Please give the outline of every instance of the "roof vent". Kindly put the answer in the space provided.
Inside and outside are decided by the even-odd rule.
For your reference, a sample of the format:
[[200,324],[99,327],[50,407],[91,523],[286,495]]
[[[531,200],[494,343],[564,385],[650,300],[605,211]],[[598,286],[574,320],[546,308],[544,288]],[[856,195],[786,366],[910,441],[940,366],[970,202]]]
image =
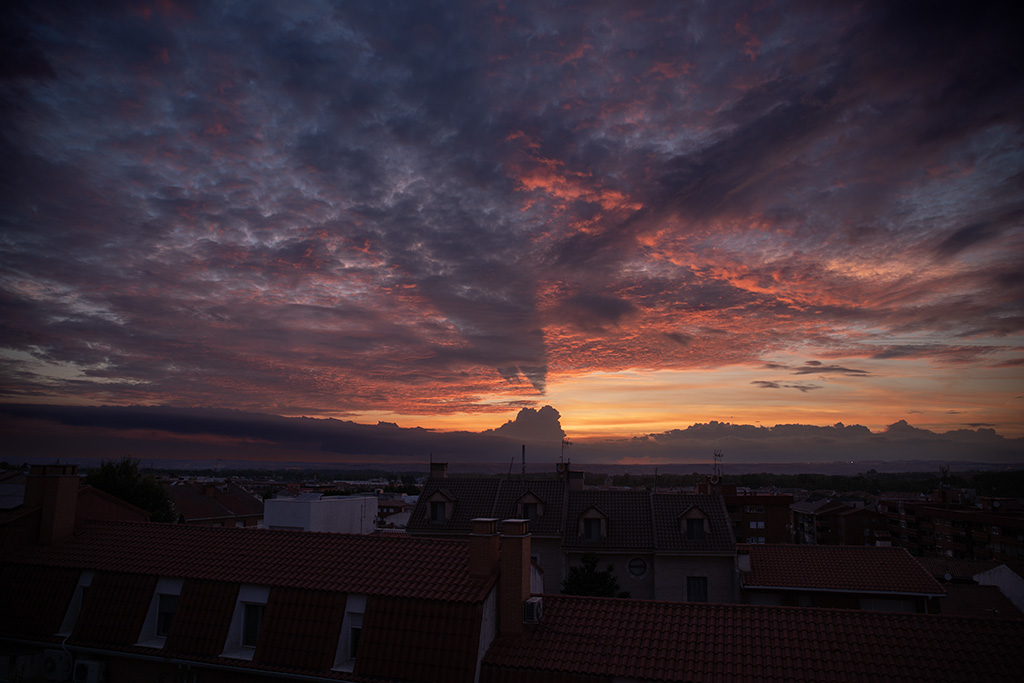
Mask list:
[[524,602],[524,623],[537,623],[540,621],[542,614],[543,601],[541,597],[531,597]]

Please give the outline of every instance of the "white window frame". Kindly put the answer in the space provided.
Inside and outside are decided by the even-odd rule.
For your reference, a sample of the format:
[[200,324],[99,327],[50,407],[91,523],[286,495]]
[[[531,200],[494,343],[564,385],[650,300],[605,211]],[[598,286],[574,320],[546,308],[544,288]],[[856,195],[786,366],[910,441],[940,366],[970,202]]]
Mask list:
[[137,646],[162,649],[166,639],[166,635],[158,635],[157,630],[161,595],[169,595],[180,596],[184,580],[180,578],[160,577],[150,602],[146,617],[139,635]]
[[221,654],[222,657],[252,661],[256,647],[244,645],[245,606],[249,604],[261,605],[265,608],[269,600],[270,587],[257,585],[245,584],[239,587],[239,591],[225,643],[224,650]]
[[84,599],[85,592],[90,586],[95,574],[94,570],[82,570],[79,577],[73,596],[61,625],[60,630],[56,635],[61,636],[67,636],[71,634],[80,614]]
[[337,646],[333,670],[337,671],[352,672],[355,664],[355,658],[351,651],[351,641],[353,629],[362,629],[367,600],[367,596],[362,594],[349,594],[346,599],[345,612]]

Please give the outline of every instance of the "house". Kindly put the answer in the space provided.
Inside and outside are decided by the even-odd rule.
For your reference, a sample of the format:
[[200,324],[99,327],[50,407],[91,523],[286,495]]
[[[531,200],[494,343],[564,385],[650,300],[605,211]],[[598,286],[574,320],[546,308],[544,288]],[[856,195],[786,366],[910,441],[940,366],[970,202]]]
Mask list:
[[889,543],[889,535],[884,515],[879,512],[873,503],[868,505],[858,502],[850,503],[835,499],[826,498],[814,501],[799,501],[790,506],[793,522],[793,542],[801,544],[854,545],[876,545]]
[[316,492],[308,492],[295,496],[282,496],[264,501],[264,513],[263,526],[270,529],[297,530],[343,533],[368,534],[373,532],[376,527],[378,501],[375,496],[326,496]]
[[412,535],[446,537],[467,536],[470,522],[474,517],[521,518],[530,520],[533,559],[543,571],[545,593],[558,593],[570,567],[578,564],[584,553],[597,554],[601,568],[611,564],[620,588],[632,597],[671,600],[736,601],[735,543],[721,494],[661,493],[635,490],[617,491],[585,489],[583,474],[562,463],[556,468],[557,479],[447,477],[445,463],[435,463],[406,529]]
[[0,566],[0,674],[50,680],[101,681],[204,681],[338,680],[362,683],[416,681],[492,683],[519,681],[597,683],[616,681],[904,680],[911,683],[950,680],[1016,681],[1024,677],[1024,667],[1017,651],[1024,640],[1024,622],[847,610],[537,595],[541,578],[532,570],[529,519],[473,519],[468,538],[415,538],[101,521],[75,526],[64,474],[51,473],[44,508],[61,514],[47,515],[35,545],[15,550]]
[[[60,534],[71,533],[76,527],[93,520],[121,521],[149,521],[150,517],[147,511],[91,486],[83,486],[77,472],[77,465],[57,465],[33,465],[28,476],[21,476],[16,499],[19,504],[13,508],[0,511],[0,558],[39,541],[41,535],[58,520],[70,525],[59,530]],[[57,500],[62,502],[57,508]]]
[[0,665],[2,674],[45,675],[51,680],[210,680],[262,680],[281,676],[344,680],[474,681],[484,652],[497,634],[512,636],[523,630],[523,604],[541,584],[531,569],[526,520],[505,520],[501,537],[496,519],[475,520],[470,539],[435,539],[243,529],[232,527],[91,521],[75,527],[72,505],[77,477],[71,470],[47,474],[49,502],[42,507],[60,513],[45,517],[36,545],[13,551],[0,568]]
[[[737,543],[792,543],[791,519],[790,508],[794,501],[793,496],[788,494],[740,492],[734,484],[719,484],[717,488],[721,491]],[[714,493],[715,487],[709,484],[698,486],[698,492]]]
[[739,563],[743,602],[750,604],[855,609],[904,612],[937,613],[940,609],[940,599],[947,593],[920,563],[902,548],[878,546],[763,545],[739,545]]
[[256,527],[263,518],[264,514],[264,502],[232,481],[208,481],[180,480],[164,485],[179,515],[179,522],[211,526]]

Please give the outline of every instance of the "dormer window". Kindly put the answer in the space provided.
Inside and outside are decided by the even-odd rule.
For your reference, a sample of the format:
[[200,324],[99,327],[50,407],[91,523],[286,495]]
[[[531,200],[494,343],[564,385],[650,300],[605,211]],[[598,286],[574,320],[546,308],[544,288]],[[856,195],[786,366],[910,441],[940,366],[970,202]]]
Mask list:
[[432,524],[443,524],[450,519],[454,505],[452,500],[441,491],[437,491],[427,499],[428,506],[429,522]]
[[239,591],[222,657],[247,660],[252,660],[257,645],[265,611],[269,598],[270,590],[269,586],[241,585]]
[[152,598],[136,645],[158,649],[163,648],[166,638],[170,633],[179,598],[183,585],[183,579],[166,577],[161,577],[158,581]]
[[266,605],[258,603],[245,603],[244,606],[242,640],[243,647],[256,647],[263,618],[265,611]]
[[517,503],[516,515],[521,519],[528,519],[531,523],[537,521],[544,513],[544,503],[532,493],[526,493]]
[[701,510],[695,507],[691,507],[680,516],[680,530],[686,540],[693,541],[704,541],[709,531],[709,527],[707,518]]
[[579,533],[583,540],[587,542],[598,542],[607,536],[607,521],[604,515],[595,508],[590,508],[581,517],[579,527]]

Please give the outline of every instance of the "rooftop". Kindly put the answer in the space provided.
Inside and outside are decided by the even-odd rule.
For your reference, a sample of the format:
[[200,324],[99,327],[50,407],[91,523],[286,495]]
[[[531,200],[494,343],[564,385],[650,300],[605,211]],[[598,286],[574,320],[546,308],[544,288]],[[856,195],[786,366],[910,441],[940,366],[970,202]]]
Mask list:
[[738,546],[739,552],[750,556],[750,571],[741,571],[740,577],[743,588],[766,587],[793,589],[908,594],[932,596],[944,594],[944,589],[919,562],[901,547],[769,544],[743,544]]
[[10,559],[17,563],[197,579],[401,597],[477,602],[484,598],[494,581],[469,579],[469,542],[461,539],[448,540],[164,524],[116,522],[89,522],[72,538],[53,547],[35,546]]
[[545,595],[542,622],[527,628],[522,640],[497,639],[485,656],[481,682],[572,680],[572,675],[611,678],[690,681],[846,681],[879,680],[878,670],[886,671],[882,678],[910,683],[933,683],[940,680],[1018,681],[1024,674],[1018,651],[1024,640],[1024,621],[1016,622],[869,611],[664,602]]

